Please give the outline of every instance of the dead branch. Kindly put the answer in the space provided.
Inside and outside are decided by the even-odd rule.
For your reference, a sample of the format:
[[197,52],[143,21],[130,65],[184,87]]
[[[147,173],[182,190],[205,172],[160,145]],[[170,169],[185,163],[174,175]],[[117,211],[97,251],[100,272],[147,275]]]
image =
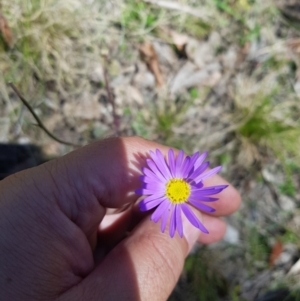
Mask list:
[[77,147],[82,146],[73,143],[62,140],[59,138],[58,138],[48,130],[40,119],[34,111],[33,109],[28,102],[21,94],[17,88],[13,83],[9,83],[9,84],[14,91],[22,102],[27,108],[30,112],[36,121],[38,126],[51,138],[56,141],[60,143],[65,145]]

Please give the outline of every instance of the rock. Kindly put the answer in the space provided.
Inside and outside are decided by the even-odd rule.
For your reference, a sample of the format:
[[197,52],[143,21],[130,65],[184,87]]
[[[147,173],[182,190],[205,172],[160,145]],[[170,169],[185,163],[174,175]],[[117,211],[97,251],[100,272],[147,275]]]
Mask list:
[[300,275],[300,258],[291,268],[288,273],[288,276],[295,275]]
[[290,269],[293,263],[294,258],[295,258],[299,255],[299,251],[297,246],[291,243],[290,243],[283,245],[283,250],[281,254],[279,256],[274,263],[276,267],[277,266],[279,266],[282,268],[280,269],[288,270]]
[[279,202],[282,209],[286,211],[292,211],[296,208],[296,204],[293,198],[289,197],[285,195],[280,195],[279,198]]
[[155,79],[154,75],[150,72],[148,70],[147,66],[143,63],[139,63],[137,66],[138,70],[137,75],[136,73],[133,79],[133,81],[135,86],[140,89],[154,89],[155,87]]
[[263,168],[262,173],[264,179],[268,182],[272,183],[276,183],[276,177],[275,177],[273,172],[272,172],[268,169],[267,168]]
[[289,263],[292,259],[292,254],[288,252],[284,252],[286,251],[282,252],[278,258],[275,263],[277,265],[284,265]]
[[97,65],[96,63],[94,67],[93,65],[93,69],[90,75],[89,76],[90,80],[95,83],[100,83],[104,82],[104,71],[102,65],[98,63]]
[[153,46],[157,55],[159,63],[162,65],[167,65],[174,66],[177,62],[178,59],[177,58],[173,50],[168,44],[164,43],[157,42],[153,42]]
[[196,41],[198,40],[193,39],[189,39],[188,43],[186,45],[186,53],[189,59],[194,62],[197,67],[202,68],[213,61],[215,61],[214,53],[213,49],[209,43],[201,42]]
[[238,230],[229,224],[227,224],[227,227],[226,232],[223,238],[224,241],[230,244],[232,244],[237,245],[239,242],[239,234]]
[[173,94],[180,92],[181,90],[201,85],[208,86],[212,86],[216,85],[219,80],[221,79],[221,75],[220,71],[221,67],[219,63],[213,63],[208,65],[204,68],[200,69],[194,64],[190,62],[185,63],[180,70],[179,70],[171,84],[170,88],[170,92]]
[[17,141],[19,144],[31,144],[31,139],[29,137],[23,136],[21,137],[19,137]]

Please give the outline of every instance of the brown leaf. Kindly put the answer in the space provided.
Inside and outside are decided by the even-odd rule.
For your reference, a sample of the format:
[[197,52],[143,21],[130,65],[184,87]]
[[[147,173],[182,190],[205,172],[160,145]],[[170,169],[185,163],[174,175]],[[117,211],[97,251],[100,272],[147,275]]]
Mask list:
[[12,32],[5,17],[0,13],[0,31],[2,35],[4,40],[9,47],[11,48],[13,44],[13,37]]
[[281,241],[276,241],[276,242],[272,248],[271,254],[269,259],[269,263],[270,267],[274,266],[274,265],[276,261],[279,257],[283,251],[283,245]]
[[152,44],[145,42],[139,48],[140,53],[143,60],[146,62],[147,66],[152,73],[154,74],[156,81],[157,85],[160,87],[163,85],[164,81],[160,70],[156,52]]

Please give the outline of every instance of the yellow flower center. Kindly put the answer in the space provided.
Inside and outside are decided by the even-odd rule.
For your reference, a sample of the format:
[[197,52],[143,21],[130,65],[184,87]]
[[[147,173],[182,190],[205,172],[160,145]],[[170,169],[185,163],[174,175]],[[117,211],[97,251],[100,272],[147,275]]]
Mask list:
[[185,203],[190,195],[191,189],[190,185],[184,180],[179,178],[175,178],[170,180],[169,180],[167,184],[166,185],[166,195],[173,204],[176,204]]

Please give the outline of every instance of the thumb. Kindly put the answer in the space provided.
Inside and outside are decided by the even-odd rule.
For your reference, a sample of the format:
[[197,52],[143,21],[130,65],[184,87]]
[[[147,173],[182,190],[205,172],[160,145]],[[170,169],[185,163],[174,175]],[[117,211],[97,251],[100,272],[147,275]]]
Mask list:
[[[185,236],[181,238],[177,235],[171,239],[167,230],[164,234],[159,231],[159,226],[148,219],[140,223],[131,234],[110,252],[102,263],[86,278],[77,286],[62,296],[62,300],[69,300],[78,301],[87,300],[91,301],[102,300],[126,300],[161,301],[166,300],[175,286],[181,273],[185,259],[189,251],[199,237],[199,230],[183,219],[183,224]],[[200,219],[201,217],[199,212],[195,212]]]

